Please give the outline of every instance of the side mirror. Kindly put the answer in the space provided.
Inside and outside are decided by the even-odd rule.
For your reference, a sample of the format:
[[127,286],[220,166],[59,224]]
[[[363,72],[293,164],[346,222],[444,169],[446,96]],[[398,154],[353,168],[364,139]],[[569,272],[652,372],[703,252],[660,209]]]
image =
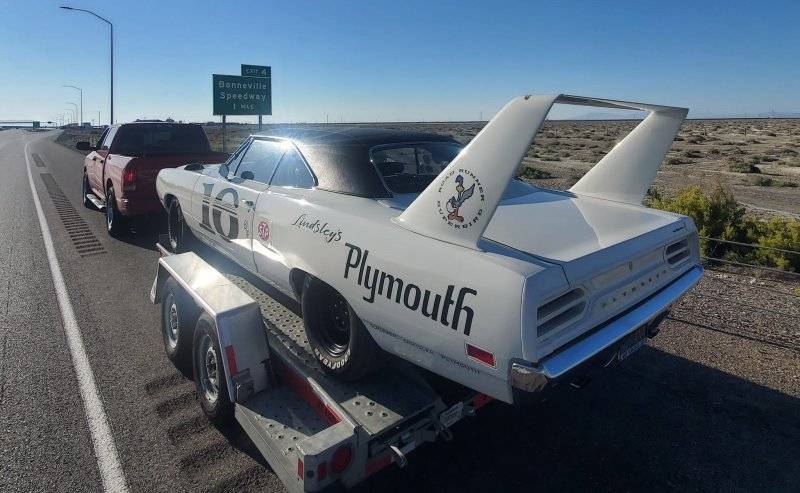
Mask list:
[[219,175],[227,179],[229,174],[229,170],[228,165],[224,163],[219,165]]
[[95,150],[95,148],[91,146],[90,142],[88,141],[78,141],[75,146],[77,150],[86,151],[91,151]]

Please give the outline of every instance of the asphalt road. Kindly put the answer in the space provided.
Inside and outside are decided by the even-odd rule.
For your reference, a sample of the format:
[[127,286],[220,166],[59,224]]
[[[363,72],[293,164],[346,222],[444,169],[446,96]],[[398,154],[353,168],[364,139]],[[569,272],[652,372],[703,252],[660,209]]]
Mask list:
[[[68,345],[29,184],[24,153],[27,142],[32,175],[40,199],[127,485],[131,491],[228,491],[283,490],[278,480],[237,427],[219,430],[206,424],[194,399],[193,384],[171,366],[162,351],[158,310],[147,299],[156,267],[155,229],[140,221],[127,239],[115,240],[105,234],[103,214],[83,207],[80,200],[81,155],[53,142],[54,133],[0,131],[0,491],[103,491],[103,484]],[[800,363],[798,345],[781,347],[671,320],[655,341],[581,390],[563,389],[538,406],[519,408],[492,403],[475,418],[454,426],[455,440],[428,445],[413,453],[406,469],[389,468],[362,486],[362,490],[405,491],[419,488],[453,491],[519,490],[574,491],[666,491],[671,490],[800,491],[800,383],[795,375],[783,384],[773,384],[766,375],[774,364],[797,368]],[[746,364],[723,365],[746,357]]]

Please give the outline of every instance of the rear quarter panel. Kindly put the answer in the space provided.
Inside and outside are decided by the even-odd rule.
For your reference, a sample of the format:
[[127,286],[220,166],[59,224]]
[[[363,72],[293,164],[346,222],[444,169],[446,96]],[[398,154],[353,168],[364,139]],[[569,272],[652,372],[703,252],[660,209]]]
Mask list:
[[[391,220],[399,213],[373,200],[314,190],[307,197],[285,195],[270,213],[270,245],[289,269],[297,268],[310,273],[331,285],[345,297],[382,348],[455,381],[510,403],[509,359],[521,356],[520,324],[522,292],[525,277],[543,268],[537,265],[496,254],[469,249],[429,238],[406,230]],[[493,367],[478,362],[466,356],[467,342],[493,353],[497,362]],[[332,236],[309,224],[325,225],[324,229],[335,232]],[[457,324],[452,323],[457,312]],[[389,284],[394,286],[390,296]]]

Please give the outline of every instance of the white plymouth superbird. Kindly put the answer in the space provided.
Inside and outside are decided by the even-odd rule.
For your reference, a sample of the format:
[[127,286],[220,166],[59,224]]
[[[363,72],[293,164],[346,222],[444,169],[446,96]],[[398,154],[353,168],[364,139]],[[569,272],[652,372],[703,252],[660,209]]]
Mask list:
[[[605,362],[626,357],[657,331],[658,325],[673,303],[702,276],[696,227],[688,217],[643,207],[642,200],[687,113],[687,109],[564,95],[518,97],[507,104],[465,148],[450,136],[359,128],[289,129],[248,138],[223,165],[191,165],[158,173],[157,194],[168,211],[169,247],[179,252],[194,236],[301,303],[307,335],[317,359],[327,371],[352,381],[379,365],[383,350],[506,403],[514,400],[514,388],[532,392],[592,360]],[[649,111],[647,117],[568,191],[545,190],[515,179],[518,168],[551,107],[556,103]]]

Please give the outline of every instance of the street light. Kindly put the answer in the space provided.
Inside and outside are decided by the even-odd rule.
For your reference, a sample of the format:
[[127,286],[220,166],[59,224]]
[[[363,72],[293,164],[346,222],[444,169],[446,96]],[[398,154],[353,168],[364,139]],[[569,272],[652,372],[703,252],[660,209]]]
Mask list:
[[83,112],[82,89],[76,86],[72,85],[62,85],[62,87],[73,88],[79,91],[80,95],[80,123],[82,126],[83,120]]
[[114,121],[114,48],[113,25],[109,20],[89,10],[65,6],[61,6],[62,9],[87,13],[107,23],[110,27],[110,124],[113,125]]
[[[67,101],[66,103],[74,106],[74,112],[75,120],[77,121],[79,115],[78,106],[76,103]],[[81,127],[82,122],[77,122],[79,127],[80,125]]]
[[67,116],[68,123],[71,123],[74,119],[74,114],[75,110],[71,108],[65,108],[65,111],[69,111],[70,112]]

